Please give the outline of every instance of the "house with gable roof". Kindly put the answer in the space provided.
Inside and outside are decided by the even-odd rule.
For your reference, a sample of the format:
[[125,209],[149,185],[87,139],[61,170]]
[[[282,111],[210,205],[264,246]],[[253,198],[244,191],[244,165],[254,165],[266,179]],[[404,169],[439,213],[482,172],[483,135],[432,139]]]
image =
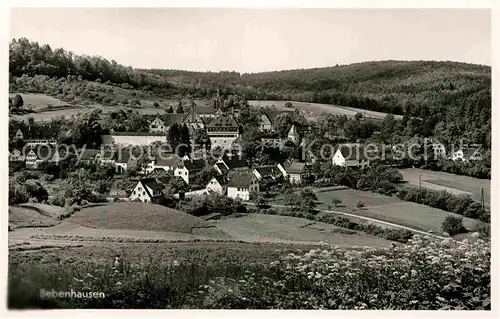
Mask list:
[[254,175],[256,176],[259,181],[263,179],[264,178],[270,178],[274,180],[278,179],[282,174],[282,173],[278,167],[277,165],[267,165],[263,166],[255,167],[253,170]]
[[221,195],[225,195],[227,191],[227,186],[228,182],[226,178],[222,175],[218,175],[214,177],[207,183],[206,188],[206,190],[207,194],[213,193],[217,193]]
[[181,163],[175,168],[174,172],[174,176],[178,176],[180,177],[189,185],[190,176],[191,177],[202,170],[206,165],[205,159],[201,159],[197,160],[193,159],[191,160],[186,160]]
[[18,129],[12,138],[13,141],[18,140],[24,140],[28,146],[45,145],[57,145],[57,139],[61,130],[59,125],[44,124],[40,125],[30,125],[22,129]]
[[249,200],[251,192],[259,192],[259,182],[257,178],[252,171],[249,170],[245,171],[234,171],[229,173],[228,177],[227,196],[234,199]]
[[206,126],[207,133],[211,141],[211,148],[213,149],[217,147],[224,149],[230,148],[234,140],[238,138],[240,134],[240,130],[239,126],[237,122],[232,115],[223,115],[219,117],[214,119],[208,124]]
[[259,127],[261,131],[271,131],[272,129],[272,124],[271,120],[268,115],[264,112],[260,115],[259,123]]
[[226,174],[228,171],[242,169],[246,169],[249,167],[247,162],[243,159],[239,158],[239,156],[230,156],[226,154],[218,160],[217,161],[214,165],[214,167],[217,172],[222,175]]
[[337,149],[337,150],[332,158],[332,164],[338,166],[349,167],[364,168],[369,167],[370,163],[366,153],[366,149],[362,145],[358,143],[352,143],[350,144],[340,144]]
[[163,196],[163,192],[164,186],[156,181],[154,178],[143,178],[138,181],[136,185],[133,189],[129,197],[129,201],[139,201],[147,203],[159,203]]
[[149,132],[154,133],[166,133],[168,129],[164,121],[157,116],[149,125]]
[[310,174],[307,166],[305,163],[297,162],[292,162],[285,166],[287,175],[291,184],[301,184]]

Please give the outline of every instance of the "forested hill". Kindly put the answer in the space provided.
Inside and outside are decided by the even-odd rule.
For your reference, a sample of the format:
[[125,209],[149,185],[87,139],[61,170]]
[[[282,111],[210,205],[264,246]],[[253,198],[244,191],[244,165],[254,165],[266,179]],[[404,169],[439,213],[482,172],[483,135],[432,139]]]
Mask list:
[[[232,72],[196,72],[173,70],[142,70],[124,66],[97,56],[78,56],[62,49],[55,49],[21,38],[10,43],[9,58],[10,83],[14,84],[17,77],[25,77],[31,92],[47,92],[43,88],[46,83],[40,82],[60,81],[67,77],[106,83],[128,89],[133,88],[151,92],[162,98],[210,98],[219,90],[224,99],[235,93],[246,99],[299,101],[334,104],[403,115],[421,119],[425,131],[437,136],[450,136],[449,140],[457,141],[462,138],[468,138],[489,148],[491,144],[491,67],[453,62],[415,61],[391,61],[369,62],[323,68],[290,70],[247,74]],[[30,81],[35,77],[40,75],[38,81]]]
[[70,76],[78,77],[84,80],[110,83],[124,86],[126,88],[167,89],[172,86],[161,77],[134,69],[129,66],[124,66],[117,63],[113,60],[109,61],[102,57],[96,56],[76,55],[61,48],[53,49],[47,44],[39,44],[24,38],[11,40],[9,47],[9,72],[11,77],[45,75],[50,77],[63,78]]
[[196,72],[173,70],[147,70],[148,72],[160,75],[169,82],[194,88],[221,87],[244,96],[249,99],[290,100],[336,104],[398,114],[403,114],[407,110],[412,115],[425,115],[431,111],[455,105],[489,103],[491,82],[491,68],[487,66],[453,62],[415,61],[383,61],[381,62],[367,62],[326,68],[304,69],[245,74],[234,72]]

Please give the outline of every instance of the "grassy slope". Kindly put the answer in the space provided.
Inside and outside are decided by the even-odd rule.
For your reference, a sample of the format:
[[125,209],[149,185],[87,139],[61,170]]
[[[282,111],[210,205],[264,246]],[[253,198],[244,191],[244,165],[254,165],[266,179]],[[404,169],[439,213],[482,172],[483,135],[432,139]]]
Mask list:
[[326,223],[316,222],[301,218],[272,215],[255,214],[251,214],[243,217],[222,219],[217,221],[217,226],[229,234],[237,238],[245,241],[268,242],[295,242],[299,243],[312,242],[318,242],[322,241],[341,246],[386,246],[390,244],[389,241],[369,235],[357,233],[354,234],[346,232],[346,230]]
[[49,205],[35,204],[23,204],[25,205],[13,206],[9,206],[9,225],[13,228],[38,227],[44,227],[53,226],[58,223],[57,219],[58,211],[49,209],[44,206],[53,207]]
[[[481,201],[481,189],[484,189],[485,204],[488,208],[490,206],[491,192],[491,180],[480,179],[443,172],[432,171],[409,168],[400,170],[405,181],[414,186],[419,186],[419,176],[422,175],[422,186],[426,187],[430,186],[435,189],[439,189],[442,186],[457,189],[461,191],[471,193],[471,196],[474,200]],[[427,183],[434,184],[429,186]]]
[[[339,190],[317,193],[318,200],[324,204],[320,205],[325,208],[331,204],[332,197],[337,197],[342,200],[342,204],[332,210],[351,212],[363,216],[370,217],[425,231],[432,230],[436,232],[441,232],[441,226],[442,222],[446,216],[451,215],[462,217],[458,215],[424,205],[409,202],[405,202],[395,197],[390,197],[376,193],[349,189],[345,190]],[[472,229],[477,222],[476,220],[464,217],[464,226],[468,229]],[[359,201],[365,202],[366,207],[360,211],[356,206]]]
[[[76,223],[80,225],[92,228],[135,230],[160,231],[186,233],[191,234],[196,233],[197,229],[208,228],[213,228],[210,224],[203,220],[185,213],[159,205],[147,203],[123,202],[125,203],[112,203],[105,205],[86,208],[76,213],[67,220]],[[218,230],[214,229],[215,233]]]
[[[113,102],[99,102],[92,98],[78,97],[78,101],[63,101],[64,95],[60,94],[56,96],[52,96],[47,93],[20,93],[23,98],[25,107],[29,105],[33,106],[33,110],[40,113],[32,113],[21,115],[11,115],[12,118],[21,119],[25,119],[32,117],[37,121],[50,121],[52,117],[57,117],[62,115],[68,117],[89,111],[95,108],[102,109],[103,113],[109,113],[120,110],[136,112],[143,114],[153,115],[158,113],[162,114],[168,106],[176,107],[178,103],[178,99],[168,99],[150,92],[132,89],[124,89],[119,87],[101,83],[89,81],[85,81],[85,91],[97,94],[105,100],[109,99]],[[120,104],[122,101],[138,100],[142,105],[133,107]],[[68,108],[50,110],[46,108],[50,103],[55,107],[67,104]],[[206,100],[194,99],[195,103],[199,106],[206,106],[208,102]],[[181,99],[184,105],[188,105],[188,99]],[[9,96],[13,97],[18,92],[11,92]],[[158,103],[158,107],[154,107],[154,103]]]

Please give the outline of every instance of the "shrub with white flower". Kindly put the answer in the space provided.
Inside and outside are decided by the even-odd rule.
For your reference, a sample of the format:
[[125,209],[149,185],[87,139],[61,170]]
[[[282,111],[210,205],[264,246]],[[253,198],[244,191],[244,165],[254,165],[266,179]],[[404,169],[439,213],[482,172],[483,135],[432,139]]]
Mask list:
[[[490,255],[489,243],[479,239],[472,241],[455,242],[448,239],[442,242],[418,235],[410,239],[407,244],[385,249],[342,249],[331,247],[311,250],[303,255],[288,254],[269,265],[270,277],[281,283],[268,285],[258,276],[252,277],[244,282],[236,282],[233,291],[239,291],[237,295],[232,294],[232,304],[237,304],[239,308],[325,309],[490,309],[490,271],[489,267]],[[212,295],[206,297],[203,307],[214,308],[222,306],[222,299],[218,300]]]

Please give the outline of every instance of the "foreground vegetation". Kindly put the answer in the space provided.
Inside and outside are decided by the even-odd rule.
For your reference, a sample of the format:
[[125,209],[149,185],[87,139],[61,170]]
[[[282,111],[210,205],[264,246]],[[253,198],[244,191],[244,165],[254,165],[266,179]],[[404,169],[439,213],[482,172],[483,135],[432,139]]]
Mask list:
[[[72,262],[70,268],[67,260],[54,259],[50,262],[40,262],[39,258],[18,258],[11,261],[9,269],[9,307],[64,308],[245,308],[312,309],[490,309],[490,250],[489,243],[479,239],[471,241],[456,242],[449,240],[441,242],[415,236],[407,244],[388,248],[342,249],[326,246],[303,253],[297,250],[291,253],[275,251],[272,260],[264,256],[243,260],[230,253],[212,259],[207,252],[192,253],[181,259],[163,263],[157,259],[142,257],[137,264],[124,259],[116,268],[110,264],[86,261]],[[107,297],[100,299],[40,299],[39,288],[60,291],[89,291],[104,292]]]

